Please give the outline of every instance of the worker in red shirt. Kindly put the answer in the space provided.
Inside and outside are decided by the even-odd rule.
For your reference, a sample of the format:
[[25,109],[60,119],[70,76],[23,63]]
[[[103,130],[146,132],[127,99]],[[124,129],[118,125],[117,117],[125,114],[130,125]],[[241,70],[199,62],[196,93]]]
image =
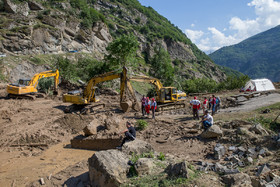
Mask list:
[[196,119],[196,117],[199,121],[199,115],[200,103],[199,99],[198,101],[196,95],[192,101],[190,101],[190,105],[192,106],[193,110],[193,118]]
[[212,109],[212,117],[215,113],[216,103],[216,99],[215,95],[212,95],[212,99],[211,103]]

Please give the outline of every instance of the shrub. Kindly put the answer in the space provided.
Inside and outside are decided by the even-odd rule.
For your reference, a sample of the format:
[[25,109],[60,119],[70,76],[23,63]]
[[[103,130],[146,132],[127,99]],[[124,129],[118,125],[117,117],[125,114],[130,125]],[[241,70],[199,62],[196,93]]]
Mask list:
[[211,92],[215,92],[223,90],[229,90],[238,89],[245,85],[245,84],[249,79],[249,77],[245,75],[238,77],[228,77],[225,81],[218,83],[217,83],[213,80],[205,78],[192,79],[186,80],[187,81],[183,82],[183,86],[186,90],[187,93],[194,93]]
[[77,74],[75,70],[75,65],[67,58],[60,57],[58,58],[57,59],[57,60],[55,64],[56,69],[58,69],[60,73],[61,78],[67,80],[76,80],[77,76]]
[[148,127],[148,125],[147,121],[143,120],[137,120],[137,125],[140,130],[143,130]]
[[44,92],[45,93],[49,93],[49,89],[50,90],[53,85],[54,87],[54,78],[52,77],[48,77],[40,79],[38,85],[40,90]]
[[88,28],[92,27],[92,25],[98,21],[101,21],[106,22],[106,20],[103,14],[99,12],[92,7],[90,7],[90,3],[93,4],[96,2],[93,0],[89,1],[85,0],[70,0],[70,3],[73,8],[76,8],[80,10],[80,14],[79,16],[82,20],[81,24],[83,28]]
[[165,156],[161,151],[160,153],[157,157],[158,160],[164,161],[165,160]]

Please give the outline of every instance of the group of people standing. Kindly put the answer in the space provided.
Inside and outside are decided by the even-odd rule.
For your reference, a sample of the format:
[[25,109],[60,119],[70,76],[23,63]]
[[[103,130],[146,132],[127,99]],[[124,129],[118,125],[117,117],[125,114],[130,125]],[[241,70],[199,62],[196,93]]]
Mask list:
[[[202,106],[203,112],[204,114],[202,118],[202,122],[205,129],[209,128],[212,124],[213,126],[213,115],[220,109],[221,101],[220,97],[215,97],[215,95],[213,95],[209,97],[209,100],[207,100],[207,97],[204,97],[204,102],[203,100]],[[201,107],[201,102],[197,99],[196,95],[193,100],[190,101],[190,105],[192,106],[193,112],[193,118],[199,120],[199,110]],[[209,114],[208,110],[211,110],[212,112],[212,116]]]
[[[201,121],[205,130],[212,126],[214,122],[213,120],[213,116],[220,108],[221,101],[219,97],[215,97],[213,94],[212,97],[211,95],[208,101],[206,97],[205,96],[202,105],[203,112],[204,114]],[[144,94],[141,100],[142,104],[142,114],[143,116],[148,115],[148,117],[151,109],[152,111],[152,118],[155,118],[155,112],[157,108],[157,104],[154,98],[153,97],[150,101],[149,97],[145,97]],[[122,147],[126,142],[135,140],[136,136],[136,131],[134,127],[132,126],[131,122],[126,122],[127,129],[124,131],[120,133],[124,133],[124,138],[121,144],[117,149],[122,149]],[[199,111],[201,106],[201,102],[197,99],[196,95],[193,100],[190,101],[190,105],[192,106],[193,110],[193,115],[194,119],[198,119],[199,121]],[[212,115],[209,114],[208,110],[212,109]]]
[[155,112],[157,108],[157,103],[153,97],[150,101],[149,97],[145,97],[144,94],[141,100],[141,104],[142,114],[144,117],[145,115],[149,116],[150,112],[151,109],[152,112],[152,118],[155,119]]
[[[212,115],[213,115],[220,109],[221,101],[219,96],[217,97],[214,96],[216,95],[213,95],[209,97],[209,100],[207,100],[207,97],[204,97],[204,102],[203,100],[202,107],[204,113],[206,109],[211,110],[212,110]],[[192,106],[193,112],[193,118],[195,119],[199,119],[199,110],[201,106],[201,102],[198,100],[196,96],[195,96],[193,100],[190,101],[190,105]]]

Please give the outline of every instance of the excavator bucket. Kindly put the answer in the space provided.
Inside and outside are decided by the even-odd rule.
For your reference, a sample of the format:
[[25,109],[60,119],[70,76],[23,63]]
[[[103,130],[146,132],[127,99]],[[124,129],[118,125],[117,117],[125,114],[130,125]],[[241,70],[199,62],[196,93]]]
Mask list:
[[140,107],[138,103],[134,102],[134,103],[131,101],[127,101],[125,102],[121,102],[120,104],[121,108],[123,111],[124,112],[128,112],[132,109],[136,111],[139,111],[140,109]]
[[125,102],[121,102],[120,104],[121,108],[123,111],[124,112],[129,112],[131,110],[132,106],[132,102],[131,101],[127,101]]

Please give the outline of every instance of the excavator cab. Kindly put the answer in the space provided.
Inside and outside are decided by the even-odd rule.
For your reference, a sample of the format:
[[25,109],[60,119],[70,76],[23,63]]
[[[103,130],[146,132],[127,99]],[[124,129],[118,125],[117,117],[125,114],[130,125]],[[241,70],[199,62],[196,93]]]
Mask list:
[[30,81],[30,79],[19,79],[18,84],[19,86],[23,85],[24,86],[28,86]]
[[176,101],[185,100],[186,98],[186,94],[183,92],[179,90],[178,90],[174,87],[164,87],[160,89],[160,102],[163,103],[167,103]]

